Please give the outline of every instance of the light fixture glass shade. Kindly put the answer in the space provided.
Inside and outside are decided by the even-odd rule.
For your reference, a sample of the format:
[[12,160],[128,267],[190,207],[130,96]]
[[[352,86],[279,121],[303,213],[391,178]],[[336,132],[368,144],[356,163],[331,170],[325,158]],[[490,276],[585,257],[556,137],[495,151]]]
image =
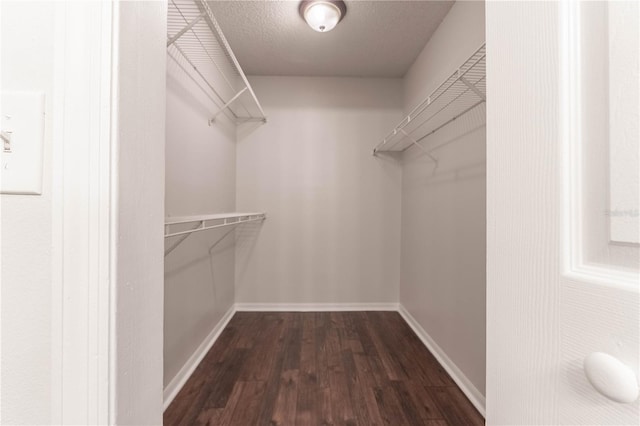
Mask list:
[[304,12],[304,19],[311,28],[319,32],[327,32],[333,29],[341,19],[341,10],[335,5],[330,2],[318,1],[309,5]]

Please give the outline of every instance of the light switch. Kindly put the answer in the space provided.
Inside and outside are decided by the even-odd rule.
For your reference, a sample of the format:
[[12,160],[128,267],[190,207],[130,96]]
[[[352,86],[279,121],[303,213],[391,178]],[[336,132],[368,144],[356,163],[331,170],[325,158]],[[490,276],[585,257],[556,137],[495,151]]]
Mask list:
[[0,193],[7,194],[22,194],[37,195],[42,194],[43,164],[44,122],[44,92],[1,92],[0,97],[0,132],[2,138],[0,148]]

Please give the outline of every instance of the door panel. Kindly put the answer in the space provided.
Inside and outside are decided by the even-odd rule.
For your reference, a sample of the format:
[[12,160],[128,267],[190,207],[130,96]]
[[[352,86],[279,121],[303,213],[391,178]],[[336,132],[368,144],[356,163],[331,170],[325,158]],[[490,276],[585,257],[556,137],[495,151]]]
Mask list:
[[562,290],[560,299],[561,347],[562,358],[558,412],[560,424],[638,424],[638,404],[621,404],[612,402],[596,392],[586,379],[583,366],[585,356],[593,352],[609,353],[638,372],[639,319],[638,280],[639,259],[638,238],[638,176],[640,172],[638,134],[638,57],[638,2],[570,2],[561,3],[560,13],[561,101],[560,121],[563,132],[563,189],[564,269],[560,283]]
[[638,95],[638,4],[630,2],[491,2],[487,4],[487,72],[488,76],[487,131],[488,166],[487,365],[487,424],[639,424],[639,403],[620,404],[603,397],[590,385],[583,371],[583,359],[592,352],[607,352],[638,372],[640,305],[638,275],[640,256],[638,245]]

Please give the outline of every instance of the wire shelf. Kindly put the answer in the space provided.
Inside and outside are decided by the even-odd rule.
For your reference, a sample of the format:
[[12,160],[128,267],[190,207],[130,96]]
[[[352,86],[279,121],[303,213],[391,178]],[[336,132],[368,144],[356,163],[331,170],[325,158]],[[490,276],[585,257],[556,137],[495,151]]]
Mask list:
[[210,125],[220,114],[224,114],[237,123],[257,121],[266,123],[266,116],[255,94],[213,14],[205,0],[170,0],[168,7],[168,19],[167,46],[168,54],[198,85],[219,109],[213,113],[209,121]]
[[[169,246],[165,248],[165,257],[171,252],[187,238],[195,232],[234,226],[246,223],[259,221],[261,222],[266,219],[266,214],[261,211],[256,213],[230,213],[207,215],[176,217],[170,217],[165,219],[165,227],[164,238],[178,237]],[[227,232],[222,238],[228,234]]]
[[[188,234],[194,232],[234,225],[255,221],[261,221],[266,219],[266,213],[233,213],[209,215],[166,218],[165,223],[165,238]],[[171,227],[180,225],[195,225],[195,227],[188,229],[171,231]]]
[[402,152],[421,141],[486,101],[486,48],[483,44],[471,57],[446,80],[408,114],[373,150],[374,155],[381,152]]

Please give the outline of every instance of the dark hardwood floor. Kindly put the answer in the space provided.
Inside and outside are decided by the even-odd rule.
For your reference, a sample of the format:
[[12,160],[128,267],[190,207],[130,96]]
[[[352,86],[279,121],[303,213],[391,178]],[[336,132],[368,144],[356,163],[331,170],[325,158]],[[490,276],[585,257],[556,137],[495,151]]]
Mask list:
[[164,414],[164,425],[364,425],[423,425],[434,426],[483,425],[484,420],[397,312],[254,313],[237,312],[217,341]]

